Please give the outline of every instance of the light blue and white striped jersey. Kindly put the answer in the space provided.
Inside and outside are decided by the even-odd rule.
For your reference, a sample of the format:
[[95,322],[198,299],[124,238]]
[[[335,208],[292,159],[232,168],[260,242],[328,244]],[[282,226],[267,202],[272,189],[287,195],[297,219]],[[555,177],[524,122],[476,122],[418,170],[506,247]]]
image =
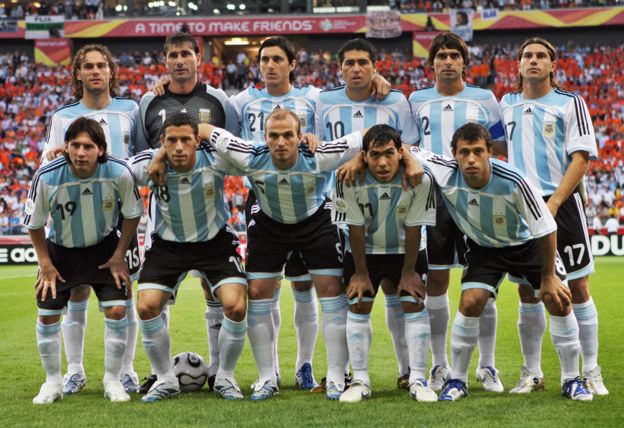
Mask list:
[[[426,167],[421,184],[404,191],[402,185],[403,167],[390,183],[382,183],[377,181],[368,170],[364,182],[349,187],[340,182],[336,182],[332,207],[332,216],[334,223],[361,226],[365,226],[366,246],[366,254],[405,254],[405,227],[421,226],[426,225],[434,226],[436,222],[436,205],[434,181],[430,171]],[[351,251],[349,239],[347,240],[346,251]],[[426,240],[421,240],[421,248],[426,248]]]
[[276,109],[284,108],[294,112],[299,116],[301,123],[301,133],[315,133],[314,115],[320,92],[317,88],[310,86],[299,88],[293,87],[286,95],[275,97],[269,94],[266,88],[261,90],[251,86],[244,91],[230,98],[231,103],[236,113],[241,126],[241,138],[247,141],[264,142],[264,127],[266,119],[271,112]]
[[120,211],[124,218],[133,219],[141,216],[144,210],[142,201],[136,188],[133,176],[125,162],[109,156],[106,162],[99,164],[94,176],[84,179],[78,178],[72,173],[70,163],[63,155],[41,167],[34,176],[26,205],[24,225],[31,229],[38,229],[44,227],[50,214],[52,221],[47,237],[55,244],[70,248],[77,247],[81,248],[94,245],[110,234],[116,228]]
[[164,240],[178,242],[204,242],[211,239],[226,226],[229,214],[224,201],[224,176],[229,174],[240,175],[240,172],[236,170],[210,146],[202,146],[201,150],[196,150],[196,163],[192,170],[185,172],[177,172],[168,166],[166,172],[166,185],[157,187],[147,174],[148,166],[157,150],[149,149],[140,153],[127,161],[139,185],[150,186],[150,222],[153,226],[152,232]]
[[42,164],[47,163],[46,154],[49,150],[64,147],[66,130],[73,121],[82,116],[96,120],[102,126],[107,142],[107,153],[118,158],[125,158],[132,155],[134,147],[134,137],[136,132],[137,116],[139,108],[137,103],[133,100],[121,98],[112,98],[111,102],[106,108],[99,110],[88,109],[81,101],[66,105],[54,112],[48,131],[48,138],[42,154]]
[[269,148],[265,143],[261,144],[242,140],[221,129],[215,129],[210,138],[211,144],[250,180],[261,210],[272,219],[280,223],[295,224],[305,220],[321,208],[326,201],[325,192],[333,171],[361,151],[362,138],[359,132],[344,137],[335,141],[321,143],[314,154],[299,146],[297,163],[288,170],[280,170],[274,166]]
[[496,159],[490,159],[491,174],[488,182],[483,188],[474,189],[467,185],[456,161],[414,147],[410,150],[416,158],[425,162],[439,187],[453,219],[459,228],[472,240],[483,247],[497,247],[516,246],[556,231],[557,227],[554,219],[538,191],[523,177],[522,173],[512,166]]
[[500,104],[504,122],[508,148],[508,161],[522,172],[530,183],[539,190],[543,196],[551,195],[558,187],[572,159],[571,154],[578,151],[587,152],[590,159],[596,159],[597,147],[591,118],[585,103],[579,95],[555,89],[542,98],[536,99],[525,99],[521,93],[511,93],[504,96]]
[[404,144],[414,144],[417,139],[416,129],[412,118],[409,104],[402,92],[393,90],[382,100],[378,101],[373,97],[361,102],[351,100],[346,93],[346,85],[331,90],[321,91],[316,111],[316,133],[320,140],[331,141],[352,133],[379,124],[387,124],[402,132],[401,137]]
[[452,96],[441,96],[435,86],[414,91],[409,97],[409,101],[417,130],[417,140],[420,147],[436,154],[452,157],[452,151],[450,145],[454,132],[467,123],[477,123],[487,128],[494,141],[504,140],[504,134],[498,102],[492,92],[469,84],[464,84],[464,88],[459,94]]

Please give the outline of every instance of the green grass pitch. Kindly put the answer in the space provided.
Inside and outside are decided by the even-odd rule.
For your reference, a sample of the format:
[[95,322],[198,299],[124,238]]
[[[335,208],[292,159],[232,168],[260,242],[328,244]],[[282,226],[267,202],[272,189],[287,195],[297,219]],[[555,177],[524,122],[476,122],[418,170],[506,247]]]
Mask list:
[[[205,389],[197,393],[184,394],[179,399],[148,405],[142,404],[136,395],[130,403],[112,404],[103,398],[103,321],[95,300],[91,299],[85,347],[88,384],[84,391],[52,405],[37,407],[30,403],[44,379],[35,341],[36,307],[32,292],[36,267],[4,267],[0,269],[0,424],[7,427],[20,426],[103,426],[248,426],[468,426],[472,427],[515,426],[560,427],[564,426],[611,427],[621,426],[624,388],[624,319],[622,307],[624,300],[624,259],[613,257],[597,259],[596,274],[591,277],[592,292],[598,308],[600,320],[600,362],[610,395],[596,398],[590,403],[573,402],[560,397],[558,362],[547,332],[544,342],[543,359],[546,391],[525,396],[486,393],[474,379],[476,354],[470,372],[469,397],[457,403],[418,403],[410,399],[407,392],[396,388],[396,366],[390,338],[385,325],[382,295],[376,303],[373,316],[374,330],[370,367],[373,392],[371,399],[355,405],[327,401],[323,396],[295,390],[293,377],[296,341],[294,328],[292,295],[285,282],[282,294],[282,327],[279,341],[282,382],[281,394],[267,402],[225,402]],[[172,354],[194,350],[207,358],[203,296],[196,279],[187,279],[171,312]],[[507,392],[517,381],[521,359],[516,329],[517,301],[515,287],[505,282],[498,300],[499,320],[496,360]],[[236,375],[246,397],[250,394],[249,386],[257,375],[248,342],[240,359]],[[325,370],[324,348],[319,337],[315,358],[315,376],[320,380]],[[149,366],[139,338],[135,367],[140,375],[146,375]],[[458,305],[458,270],[453,273],[451,297],[452,318]]]

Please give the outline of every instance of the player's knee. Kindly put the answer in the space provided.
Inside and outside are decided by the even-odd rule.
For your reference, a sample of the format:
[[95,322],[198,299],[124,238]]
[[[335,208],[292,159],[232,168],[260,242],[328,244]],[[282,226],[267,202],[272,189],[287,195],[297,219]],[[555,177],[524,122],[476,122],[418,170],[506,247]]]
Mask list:
[[442,295],[447,292],[448,288],[450,275],[448,270],[429,270],[427,277],[427,281],[426,286],[428,295],[437,296]]
[[228,318],[234,321],[242,321],[246,316],[247,307],[245,299],[242,295],[241,297],[235,300],[230,304],[226,306],[224,303],[224,315]]
[[466,290],[462,293],[460,305],[460,311],[464,316],[471,317],[479,317],[482,313],[489,296],[489,292],[485,290],[481,289],[469,289],[471,290]]
[[152,319],[160,315],[161,311],[160,306],[151,302],[139,299],[137,306],[137,310],[140,320],[147,320]]
[[589,300],[591,296],[589,288],[589,284],[588,277],[583,277],[578,279],[573,280],[569,280],[568,284],[571,292],[572,298],[573,303],[583,303]]
[[535,290],[531,286],[525,285],[518,285],[518,292],[521,303],[535,304],[539,303],[540,299],[535,296]]
[[39,316],[39,322],[44,325],[49,325],[54,324],[60,321],[61,316],[59,315],[52,315],[50,316]]
[[371,313],[373,304],[371,303],[373,302],[364,302],[366,303],[361,303],[359,306],[355,304],[349,306],[349,312],[353,313],[354,314],[362,314],[366,315]]
[[292,286],[295,290],[300,292],[307,291],[311,289],[313,285],[312,281],[295,281],[297,282],[292,282]]
[[104,314],[105,312],[105,317],[109,319],[118,320],[123,319],[126,313],[125,306],[117,305],[118,306],[114,306],[106,308],[105,307]]

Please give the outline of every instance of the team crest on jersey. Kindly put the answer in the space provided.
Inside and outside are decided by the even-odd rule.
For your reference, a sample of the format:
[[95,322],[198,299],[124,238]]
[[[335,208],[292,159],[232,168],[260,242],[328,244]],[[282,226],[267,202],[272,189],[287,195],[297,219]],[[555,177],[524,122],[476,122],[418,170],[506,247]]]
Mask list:
[[305,185],[305,189],[304,189],[306,194],[311,194],[315,192],[316,187],[314,183],[309,183]]
[[336,211],[340,213],[346,213],[347,209],[347,207],[345,201],[341,198],[336,198],[333,205]]
[[408,206],[404,205],[399,205],[396,212],[398,218],[403,219],[406,217],[408,210]]
[[303,116],[300,116],[300,124],[302,132],[306,132],[305,131],[307,128],[307,118]]
[[502,227],[506,225],[507,221],[505,216],[503,215],[494,215],[493,218],[494,225],[497,227]]
[[554,137],[555,133],[555,124],[554,122],[546,121],[543,126],[543,135],[546,137]]
[[212,119],[212,114],[210,109],[203,108],[199,108],[199,122],[202,123],[210,124]]
[[205,198],[213,198],[215,194],[215,189],[214,185],[204,185],[203,189]]
[[130,141],[130,133],[124,131],[123,136],[123,141],[124,145],[129,145]]
[[114,198],[110,197],[106,197],[108,198],[104,198],[102,203],[102,207],[104,211],[112,211],[114,207],[115,202]]

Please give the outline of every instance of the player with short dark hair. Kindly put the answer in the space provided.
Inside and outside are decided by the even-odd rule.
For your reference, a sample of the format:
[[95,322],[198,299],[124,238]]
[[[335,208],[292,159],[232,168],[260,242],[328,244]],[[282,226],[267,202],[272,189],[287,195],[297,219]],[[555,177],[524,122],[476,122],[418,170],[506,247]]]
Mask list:
[[370,320],[374,297],[383,279],[388,283],[386,292],[391,291],[400,301],[404,314],[409,363],[408,370],[410,396],[419,401],[437,401],[437,395],[428,386],[425,377],[430,334],[429,316],[424,306],[427,259],[424,241],[421,242],[421,227],[426,224],[433,225],[435,221],[435,194],[433,180],[430,174],[426,172],[421,183],[414,188],[403,190],[402,181],[404,169],[401,164],[403,155],[400,133],[388,125],[375,125],[364,135],[361,155],[368,168],[364,180],[350,187],[339,181],[334,189],[333,218],[335,223],[349,225],[349,239],[346,246],[343,276],[350,302],[346,328],[350,360],[353,371],[353,381],[339,399],[343,402],[357,402],[370,397],[371,391],[368,363],[372,332]]
[[[452,157],[450,142],[455,131],[465,123],[477,123],[486,127],[490,133],[498,153],[504,153],[504,136],[498,103],[492,92],[466,83],[464,79],[469,60],[468,46],[457,34],[443,32],[435,36],[429,49],[428,64],[435,74],[435,85],[415,91],[408,97],[417,129],[417,145],[436,154]],[[446,351],[447,331],[450,314],[448,291],[451,267],[462,267],[465,246],[462,232],[454,223],[445,206],[445,200],[439,196],[436,226],[427,228],[427,239],[429,268],[426,305],[430,316],[431,330],[432,367],[428,384],[438,392],[450,373]],[[492,295],[480,320],[479,352],[480,356],[476,375],[487,391],[502,392],[503,386],[495,365],[495,350],[497,311],[494,297]]]
[[[578,94],[561,90],[553,77],[558,63],[555,48],[545,38],[533,37],[523,43],[517,55],[519,75],[517,92],[505,95],[501,101],[501,107],[509,150],[509,162],[525,174],[528,181],[540,191],[559,228],[557,246],[568,274],[574,313],[579,323],[584,376],[593,394],[605,395],[609,392],[604,385],[598,361],[598,319],[596,307],[590,293],[588,277],[595,270],[580,188],[590,160],[596,158],[598,152],[591,117],[585,102]],[[528,287],[519,286],[520,301],[518,326],[524,362],[519,383],[511,392],[526,393],[543,388],[543,376],[541,370],[541,340],[535,340],[545,332],[546,324],[543,306]]]
[[[71,123],[79,117],[88,117],[98,122],[107,140],[107,153],[121,159],[130,156],[135,148],[136,117],[139,106],[132,100],[117,97],[118,87],[116,76],[117,68],[108,47],[98,44],[89,44],[76,51],[72,67],[72,86],[73,94],[77,101],[66,105],[53,113],[48,131],[47,141],[42,154],[42,164],[46,164],[65,149],[65,134]],[[63,339],[68,368],[63,382],[65,395],[79,392],[86,384],[83,361],[84,334],[87,322],[87,308],[90,291],[89,287],[78,286],[73,288],[67,311],[62,320]],[[139,386],[139,380],[133,366],[138,329],[132,293],[130,288],[126,311],[128,322],[127,344],[121,372],[121,380],[127,392],[136,392]],[[138,241],[135,237],[132,242],[127,257],[131,274],[135,275],[140,267],[140,259]]]
[[169,169],[162,183],[154,183],[147,174],[148,167],[157,151],[151,150],[140,153],[128,161],[139,184],[150,186],[151,194],[153,231],[139,279],[138,292],[138,308],[144,347],[157,379],[143,398],[143,402],[153,402],[177,396],[180,390],[178,380],[173,372],[170,350],[170,337],[167,323],[163,320],[162,311],[170,297],[174,295],[189,270],[198,270],[224,309],[224,315],[218,338],[219,364],[215,374],[214,390],[229,401],[243,398],[233,372],[243,347],[246,328],[246,307],[247,285],[240,257],[237,252],[238,242],[236,235],[227,225],[228,214],[224,200],[223,182],[225,175],[238,172],[218,153],[209,147],[199,150],[200,141],[196,120],[188,113],[173,113],[162,124],[160,156],[167,160]]
[[579,377],[579,328],[571,308],[571,294],[565,282],[566,272],[556,250],[557,236],[557,225],[539,191],[532,186],[517,169],[506,163],[491,158],[493,152],[484,137],[488,131],[480,125],[469,123],[459,128],[454,135],[454,160],[424,153],[420,153],[432,172],[456,224],[465,233],[468,249],[462,280],[462,291],[459,310],[453,323],[451,339],[452,372],[439,396],[440,401],[456,401],[467,395],[467,379],[470,360],[479,335],[480,319],[490,295],[498,293],[498,288],[506,274],[523,278],[540,296],[551,315],[551,337],[561,363],[561,381],[563,395],[574,400],[587,401],[594,398]]
[[[67,130],[65,146],[66,154],[41,167],[34,176],[26,206],[24,224],[27,228],[39,261],[39,273],[36,288],[39,318],[37,324],[37,343],[47,377],[38,394],[33,400],[33,404],[49,404],[63,397],[61,366],[61,329],[60,316],[67,308],[73,288],[87,284],[93,287],[105,315],[105,356],[104,395],[114,402],[130,401],[120,380],[120,372],[127,342],[128,322],[126,311],[130,278],[125,258],[127,248],[136,232],[143,206],[130,171],[124,163],[106,154],[107,145],[103,130],[96,120],[82,117],[74,120]],[[120,237],[115,227],[121,214],[123,218]],[[49,216],[52,220],[47,237],[44,228]]]
[[[170,81],[164,85],[162,96],[152,91],[147,92],[141,99],[137,130],[137,144],[140,150],[160,147],[162,125],[167,118],[177,112],[188,113],[198,123],[207,123],[224,128],[233,133],[239,134],[239,127],[236,115],[225,93],[199,80],[198,69],[202,60],[195,38],[187,33],[178,32],[167,37],[164,47],[165,64],[170,75]],[[206,327],[210,355],[209,370],[209,387],[212,387],[219,362],[218,338],[220,325],[223,319],[223,307],[214,299],[206,282],[200,275],[200,280],[206,299]],[[157,379],[153,374],[146,377],[139,391],[145,394]],[[164,313],[168,321],[168,308],[165,308]]]

